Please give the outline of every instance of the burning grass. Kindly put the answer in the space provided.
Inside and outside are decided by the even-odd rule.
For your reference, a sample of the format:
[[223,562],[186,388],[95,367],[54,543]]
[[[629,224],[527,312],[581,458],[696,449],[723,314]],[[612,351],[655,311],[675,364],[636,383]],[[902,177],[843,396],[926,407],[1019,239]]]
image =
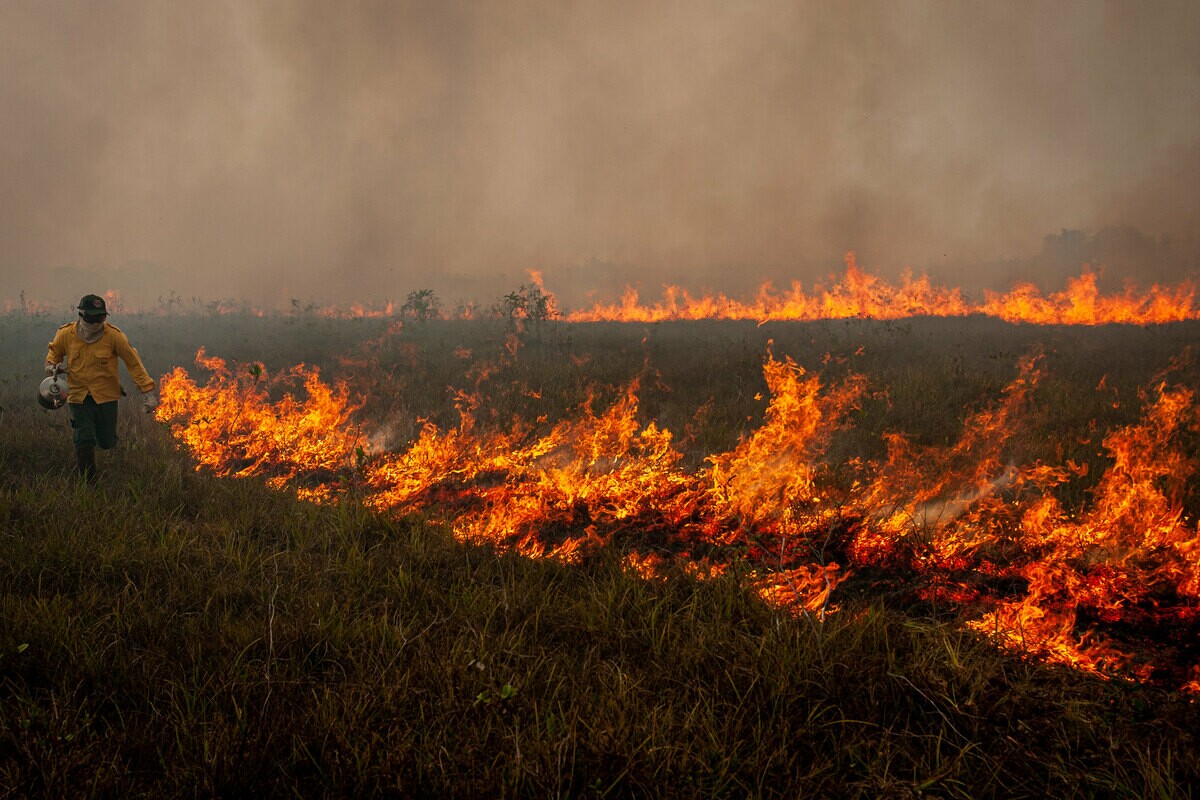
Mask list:
[[[161,441],[147,440],[114,462],[100,492],[83,491],[56,475],[8,471],[2,483],[5,630],[0,643],[0,783],[11,796],[347,795],[790,796],[906,796],[918,791],[944,796],[1183,796],[1196,775],[1195,705],[1169,695],[1097,681],[1006,655],[959,625],[855,601],[822,622],[777,616],[731,575],[698,581],[676,566],[655,582],[633,576],[615,548],[596,551],[571,567],[454,542],[448,531],[416,517],[393,520],[348,501],[336,506],[303,504],[255,483],[193,474]],[[62,518],[111,520],[78,529],[57,524]]]
[[567,314],[570,321],[620,321],[641,323],[686,320],[808,321],[853,318],[893,320],[922,316],[959,317],[977,314],[1017,323],[1087,325],[1120,323],[1153,324],[1198,319],[1200,312],[1195,306],[1196,286],[1192,281],[1170,286],[1153,285],[1143,292],[1130,285],[1121,293],[1102,293],[1097,286],[1097,275],[1088,269],[1069,281],[1064,291],[1044,293],[1031,283],[1020,284],[1005,292],[987,291],[982,301],[969,301],[959,288],[934,286],[926,276],[914,277],[907,272],[898,285],[859,269],[853,252],[846,254],[846,272],[827,287],[815,286],[806,292],[798,281],[785,291],[764,283],[754,299],[744,300],[711,293],[695,296],[679,286],[665,286],[662,301],[644,304],[635,290],[628,290],[619,304],[599,304]]
[[557,326],[515,336],[497,327],[435,324],[372,333],[355,353],[312,340],[312,367],[206,358],[197,376],[175,371],[164,387],[163,410],[201,471],[172,447],[165,429],[131,415],[100,492],[83,492],[51,466],[69,461],[62,418],[18,408],[24,383],[5,384],[0,510],[6,638],[0,641],[0,783],[20,794],[68,794],[88,780],[94,794],[232,793],[667,796],[913,796],[1186,796],[1200,782],[1195,697],[1185,691],[1196,661],[1194,366],[1176,359],[1194,328],[1038,330],[967,321],[790,326]]
[[[1046,463],[1012,446],[1044,372],[1040,355],[1021,357],[1010,383],[963,420],[956,442],[921,447],[901,432],[887,432],[885,458],[857,459],[837,475],[826,457],[833,439],[861,407],[869,381],[852,370],[828,386],[786,356],[777,359],[769,346],[761,367],[766,389],[761,422],[727,452],[708,454],[702,468],[685,469],[669,429],[639,419],[639,378],[627,384],[599,411],[593,394],[557,422],[517,416],[499,427],[478,418],[490,400],[479,392],[457,392],[458,424],[446,430],[427,422],[414,442],[394,453],[369,450],[370,431],[352,427],[348,384],[327,387],[314,372],[292,371],[283,378],[302,378],[306,395],[270,400],[257,364],[234,375],[220,359],[197,358],[210,377],[199,385],[180,368],[164,380],[160,414],[201,465],[223,475],[264,474],[271,486],[294,485],[301,497],[331,503],[349,492],[380,512],[431,514],[450,526],[458,540],[489,543],[527,556],[576,563],[591,551],[615,545],[649,578],[674,561],[686,562],[700,576],[742,565],[762,595],[802,613],[829,613],[859,571],[949,603],[952,598],[969,625],[1003,644],[1096,673],[1199,692],[1200,532],[1184,510],[1197,469],[1190,447],[1200,427],[1200,413],[1190,389],[1162,378],[1143,394],[1140,420],[1104,434],[1101,443],[1110,460],[1081,509],[1065,509],[1058,488],[1085,472],[1079,465]],[[511,362],[518,349],[508,340],[502,354]]]

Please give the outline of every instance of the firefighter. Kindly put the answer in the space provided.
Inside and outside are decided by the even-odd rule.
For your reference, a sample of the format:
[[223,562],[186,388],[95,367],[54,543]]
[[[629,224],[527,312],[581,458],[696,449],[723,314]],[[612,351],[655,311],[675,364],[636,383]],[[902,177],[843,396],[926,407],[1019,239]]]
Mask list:
[[48,377],[66,371],[68,382],[67,399],[79,476],[92,483],[96,477],[95,448],[109,449],[117,445],[117,399],[124,394],[119,381],[117,358],[123,360],[131,378],[141,392],[144,410],[151,413],[157,405],[155,394],[156,384],[144,367],[137,353],[121,330],[106,321],[108,315],[104,298],[90,293],[81,299],[77,309],[78,319],[60,327],[49,345],[45,367]]

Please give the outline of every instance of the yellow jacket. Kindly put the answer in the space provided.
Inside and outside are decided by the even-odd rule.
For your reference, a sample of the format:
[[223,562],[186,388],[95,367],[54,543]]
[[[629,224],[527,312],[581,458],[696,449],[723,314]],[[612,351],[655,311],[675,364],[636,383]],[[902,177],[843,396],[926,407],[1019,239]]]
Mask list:
[[76,334],[76,323],[72,322],[60,327],[50,343],[46,358],[47,364],[59,364],[66,356],[68,371],[68,403],[80,404],[89,393],[98,404],[116,400],[121,396],[117,357],[124,361],[131,378],[142,393],[153,391],[157,385],[145,369],[135,348],[131,346],[126,335],[107,322],[98,341],[88,344]]

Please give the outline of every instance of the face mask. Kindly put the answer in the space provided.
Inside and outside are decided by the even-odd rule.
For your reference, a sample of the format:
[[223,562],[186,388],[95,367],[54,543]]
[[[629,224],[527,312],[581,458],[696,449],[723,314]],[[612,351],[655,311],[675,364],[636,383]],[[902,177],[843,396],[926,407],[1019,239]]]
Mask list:
[[104,328],[104,318],[100,318],[99,321],[89,322],[81,314],[77,327],[77,332],[84,341],[88,343],[92,343],[98,340],[103,332]]

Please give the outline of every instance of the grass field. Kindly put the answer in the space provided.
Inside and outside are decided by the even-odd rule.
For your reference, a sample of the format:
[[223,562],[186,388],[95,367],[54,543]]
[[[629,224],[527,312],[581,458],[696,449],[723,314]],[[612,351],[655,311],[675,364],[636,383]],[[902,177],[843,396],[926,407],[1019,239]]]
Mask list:
[[[1079,797],[1190,797],[1200,792],[1200,703],[1165,679],[1131,680],[1045,663],[967,627],[965,610],[896,589],[907,571],[876,566],[843,585],[836,614],[785,613],[748,588],[755,574],[737,566],[700,581],[681,559],[652,581],[629,569],[630,525],[570,563],[525,558],[510,549],[458,540],[454,520],[435,503],[386,510],[354,486],[325,505],[295,499],[306,478],[269,490],[263,477],[222,478],[195,467],[166,427],[123,403],[121,447],[100,455],[101,481],[92,489],[74,481],[66,411],[44,412],[33,402],[46,344],[59,320],[7,314],[0,326],[0,797],[48,796]],[[1189,352],[1200,326],[1019,327],[984,318],[776,323],[545,324],[517,332],[500,320],[427,322],[389,331],[389,320],[229,316],[119,318],[154,376],[192,363],[199,346],[242,373],[258,364],[274,376],[303,361],[352,386],[371,465],[411,446],[427,423],[455,431],[468,392],[478,428],[508,430],[523,419],[535,438],[587,405],[602,411],[637,379],[637,421],[673,431],[682,474],[699,473],[762,427],[770,396],[763,357],[790,358],[828,386],[864,375],[863,390],[820,454],[822,493],[852,492],[855,476],[842,467],[886,459],[888,435],[901,433],[919,455],[954,448],[969,421],[1009,396],[1022,357],[1040,351],[1042,376],[1008,426],[998,463],[1076,465],[1052,493],[1068,517],[1085,515],[1113,461],[1104,434],[1138,425],[1158,385],[1197,386],[1200,371]],[[1177,512],[1193,532],[1200,512],[1195,425],[1174,434]],[[1193,641],[1172,641],[1158,628],[1155,642],[1184,670],[1197,662]],[[1183,585],[1145,600],[1194,613],[1196,595]],[[1181,636],[1195,638],[1195,614],[1182,617]]]

